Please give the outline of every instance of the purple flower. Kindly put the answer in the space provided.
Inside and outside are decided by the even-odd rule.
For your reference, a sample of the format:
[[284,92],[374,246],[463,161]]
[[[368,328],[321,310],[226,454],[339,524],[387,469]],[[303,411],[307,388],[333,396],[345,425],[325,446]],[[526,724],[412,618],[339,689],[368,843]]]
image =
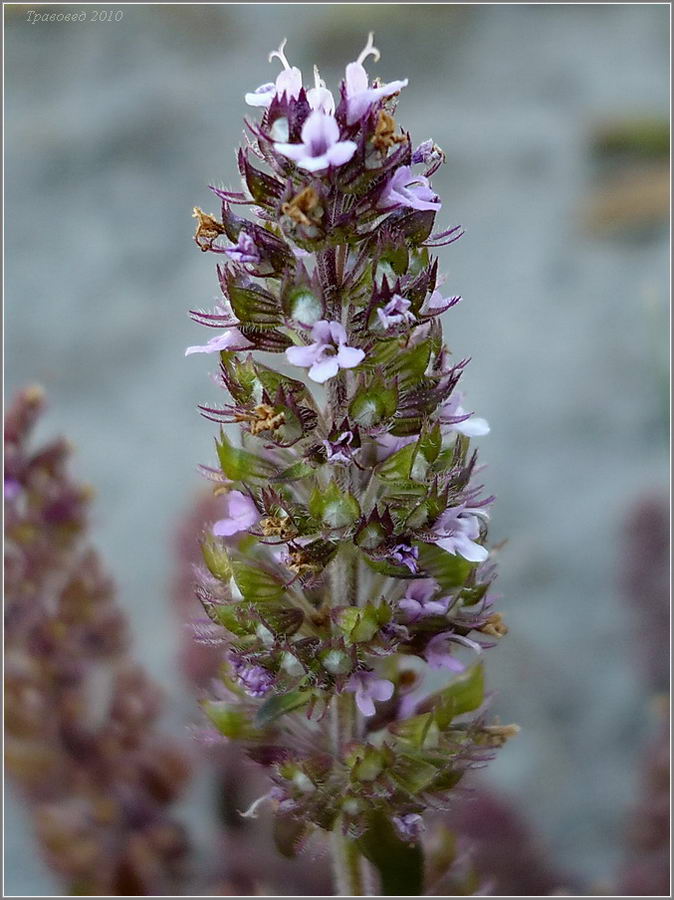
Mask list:
[[382,308],[377,308],[377,315],[382,325],[385,329],[408,322],[415,322],[416,318],[410,310],[411,305],[410,301],[398,294],[394,294],[390,301]]
[[248,496],[237,490],[232,490],[226,496],[227,511],[225,517],[215,522],[212,528],[213,534],[219,537],[227,537],[248,529],[254,525],[260,518],[257,508],[252,500]]
[[430,139],[421,144],[414,150],[411,160],[412,164],[423,164],[429,167],[427,170],[427,176],[436,171],[445,159],[445,153]]
[[258,264],[261,259],[258,249],[252,237],[242,229],[238,238],[237,244],[230,248],[226,248],[225,252],[235,261],[243,264],[247,263]]
[[270,690],[273,685],[274,681],[272,674],[264,668],[257,665],[244,663],[236,658],[232,658],[232,664],[235,677],[246,693],[253,697],[260,697],[266,694]]
[[420,579],[409,584],[405,596],[399,603],[399,607],[405,611],[411,623],[423,617],[431,615],[445,615],[449,607],[450,598],[446,597],[435,600],[431,599],[438,589],[438,584],[432,579]]
[[418,572],[418,563],[419,551],[417,547],[413,547],[407,543],[402,542],[395,545],[388,555],[393,560],[397,563],[405,566],[413,573]]
[[413,152],[411,160],[413,164],[424,163],[428,162],[431,158],[432,153],[435,145],[432,139],[428,139],[420,144]]
[[282,143],[275,143],[274,147],[276,151],[294,161],[299,167],[312,172],[316,172],[326,169],[330,166],[341,166],[352,158],[357,146],[353,140],[340,141],[339,127],[335,118],[320,110],[314,110],[303,124],[301,133],[302,143],[298,144]]
[[290,347],[286,351],[286,357],[291,364],[303,367],[309,367],[309,378],[318,383],[323,383],[336,375],[340,369],[350,369],[358,365],[366,355],[362,349],[347,346],[346,342],[347,338],[345,329],[340,323],[321,320],[313,325],[311,334],[315,341],[311,345]]
[[347,124],[351,125],[360,120],[367,114],[374,103],[383,98],[391,96],[397,93],[408,84],[408,80],[395,81],[376,87],[370,87],[366,70],[363,65],[364,60],[371,54],[376,61],[380,56],[378,49],[373,45],[373,32],[368,35],[368,42],[356,61],[348,64],[346,68],[345,79],[345,89],[347,104]]
[[473,413],[469,413],[460,405],[463,398],[462,392],[455,391],[442,405],[439,410],[440,421],[450,426],[448,430],[458,432],[469,437],[476,437],[485,435],[489,433],[490,427],[486,419],[477,417]]
[[483,650],[480,644],[466,637],[450,632],[446,632],[433,636],[425,648],[424,655],[429,666],[434,669],[446,668],[459,673],[464,671],[466,666],[451,655],[451,643],[457,643],[470,648],[478,654]]
[[351,448],[354,437],[353,431],[347,430],[339,434],[336,440],[324,440],[323,444],[326,450],[328,463],[343,463],[348,464],[352,462],[353,454],[360,448]]
[[247,104],[256,107],[269,107],[276,96],[280,100],[285,93],[288,99],[296,100],[302,88],[302,75],[300,69],[290,66],[284,54],[284,48],[287,41],[284,38],[278,50],[269,53],[269,61],[276,57],[280,60],[284,68],[276,78],[276,82],[265,83],[250,93],[245,93],[245,100]]
[[414,813],[409,813],[402,816],[394,816],[392,820],[400,836],[403,840],[411,843],[415,843],[419,840],[421,832],[424,830],[424,824],[421,815]]
[[428,179],[424,176],[413,173],[410,166],[400,166],[393,175],[381,196],[378,204],[380,208],[390,208],[407,207],[417,210],[438,210],[442,207],[440,200],[430,187]]
[[357,707],[363,715],[369,717],[375,714],[374,700],[383,701],[390,699],[393,694],[394,686],[391,681],[379,678],[372,672],[355,672],[348,680],[345,687],[346,691],[355,693]]
[[478,515],[487,516],[486,512],[466,507],[464,504],[447,508],[441,515],[435,524],[433,529],[437,537],[436,544],[450,553],[460,555],[467,560],[473,562],[482,562],[488,558],[488,550],[483,546],[475,542],[480,533]]
[[191,346],[186,349],[185,356],[196,353],[214,353],[223,350],[243,350],[254,346],[235,326],[230,327],[222,334],[210,339],[205,345]]

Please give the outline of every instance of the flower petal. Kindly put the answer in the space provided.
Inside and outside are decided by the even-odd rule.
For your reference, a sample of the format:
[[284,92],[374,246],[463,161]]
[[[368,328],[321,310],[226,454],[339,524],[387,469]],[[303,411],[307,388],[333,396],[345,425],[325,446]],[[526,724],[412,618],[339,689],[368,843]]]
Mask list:
[[471,418],[463,422],[457,423],[451,429],[457,431],[469,437],[476,437],[485,435],[490,432],[490,426],[486,419],[479,417],[472,416]]
[[336,359],[341,368],[349,369],[359,365],[365,356],[365,352],[362,349],[358,348],[349,347],[342,343],[339,347]]
[[339,166],[345,164],[352,158],[357,148],[357,144],[353,141],[348,140],[339,142],[330,147],[325,155],[332,166]]
[[336,356],[331,356],[317,362],[309,369],[309,378],[318,383],[323,383],[338,374],[339,366]]
[[275,84],[270,82],[260,86],[253,91],[245,94],[245,102],[249,105],[256,107],[268,107],[271,103],[276,90]]
[[254,345],[241,334],[237,328],[230,328],[221,335],[212,338],[204,345],[188,347],[185,352],[185,356],[197,353],[214,353],[223,350],[241,350]]
[[287,358],[290,363],[297,366],[306,367],[314,365],[320,357],[321,352],[323,348],[318,342],[307,346],[295,346],[287,348],[285,352]]
[[370,680],[367,686],[368,693],[374,700],[381,701],[389,700],[392,696],[394,691],[394,684],[390,681],[386,679],[381,679],[375,678]]
[[356,703],[362,715],[369,717],[374,715],[376,711],[373,700],[369,695],[364,693],[361,691],[356,691]]
[[489,551],[485,547],[476,543],[465,535],[458,535],[453,538],[455,548],[454,552],[459,554],[465,559],[472,562],[483,562],[489,557]]
[[307,147],[319,146],[322,148],[317,152],[321,153],[339,141],[339,127],[335,118],[319,110],[314,110],[308,117],[304,123],[301,133],[302,140]]
[[304,144],[280,143],[275,143],[274,148],[277,152],[298,163],[307,157],[307,149]]

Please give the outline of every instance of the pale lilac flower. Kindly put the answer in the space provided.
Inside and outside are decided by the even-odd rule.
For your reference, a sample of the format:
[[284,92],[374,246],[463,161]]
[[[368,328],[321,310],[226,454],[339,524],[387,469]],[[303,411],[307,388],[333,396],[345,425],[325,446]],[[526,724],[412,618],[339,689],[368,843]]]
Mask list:
[[432,139],[428,139],[420,144],[413,152],[411,160],[413,164],[424,163],[428,161],[435,145]]
[[258,249],[252,237],[246,231],[242,230],[240,231],[237,244],[230,248],[226,248],[225,252],[235,261],[243,264],[247,263],[258,264],[261,259]]
[[328,463],[343,463],[348,464],[352,462],[353,454],[360,448],[352,448],[351,445],[355,436],[352,431],[348,430],[338,435],[337,440],[324,440],[323,444],[325,448],[327,456]]
[[486,419],[475,416],[464,409],[461,404],[463,397],[462,393],[455,391],[442,405],[439,410],[440,421],[450,426],[448,430],[458,432],[469,437],[476,437],[485,435],[490,432],[490,427]]
[[211,338],[205,345],[191,346],[186,349],[185,356],[196,353],[214,353],[222,350],[239,351],[255,346],[235,327],[231,326],[222,334]]
[[430,668],[437,669],[446,668],[458,673],[462,672],[467,668],[464,664],[451,655],[451,644],[456,643],[471,648],[477,655],[483,651],[479,643],[468,638],[451,632],[445,632],[436,635],[430,640],[425,649],[424,655]]
[[333,115],[335,110],[335,102],[332,94],[325,84],[319,73],[318,68],[314,65],[314,74],[315,86],[307,91],[307,99],[312,110],[317,110],[329,115]]
[[314,110],[303,124],[301,134],[302,144],[274,143],[275,150],[295,162],[301,168],[314,173],[326,169],[330,166],[341,166],[352,158],[358,145],[352,140],[340,141],[339,127],[335,118],[320,110]]
[[429,139],[421,144],[414,150],[411,160],[412,164],[423,164],[429,167],[427,170],[427,176],[436,171],[445,159],[445,155],[441,148],[436,145],[433,141]]
[[401,838],[405,841],[412,843],[416,843],[419,839],[421,833],[424,829],[424,823],[421,815],[414,813],[409,813],[402,816],[394,816],[392,820]]
[[269,107],[276,96],[279,100],[285,94],[288,99],[296,100],[302,88],[302,77],[300,69],[290,66],[284,54],[284,48],[287,41],[284,38],[278,50],[269,53],[269,61],[276,57],[280,60],[284,68],[276,78],[276,82],[265,83],[252,92],[245,94],[245,100],[247,104],[256,107]]
[[377,62],[380,56],[379,52],[373,44],[373,33],[369,33],[367,44],[356,61],[348,64],[346,68],[345,83],[347,106],[347,123],[351,125],[363,118],[368,112],[374,103],[383,98],[391,96],[397,93],[409,83],[407,79],[392,82],[376,87],[370,87],[367,73],[363,65],[364,60],[371,54]]
[[248,496],[237,490],[232,490],[226,496],[226,502],[227,508],[225,517],[215,522],[212,528],[213,534],[220,537],[227,537],[248,529],[254,525],[259,519],[260,515],[253,501]]
[[482,562],[488,558],[488,549],[475,542],[480,534],[478,515],[487,516],[486,511],[470,508],[463,505],[447,508],[441,515],[435,524],[433,529],[437,537],[436,544],[450,553],[460,555],[467,560],[473,562]]
[[401,542],[395,545],[389,553],[389,557],[397,563],[405,566],[413,573],[418,572],[418,563],[419,551],[417,547],[412,547],[410,544]]
[[427,177],[415,174],[409,166],[400,166],[395,172],[385,189],[379,201],[379,208],[391,208],[406,207],[418,210],[440,210],[441,202],[430,186]]
[[358,365],[366,355],[362,349],[347,346],[346,342],[347,338],[345,329],[340,323],[321,320],[313,325],[311,334],[315,342],[310,345],[289,347],[286,351],[286,357],[291,364],[303,367],[309,367],[309,378],[318,383],[323,383],[336,375],[340,369],[350,369]]
[[399,602],[399,607],[406,612],[410,622],[414,622],[423,617],[433,615],[445,615],[449,607],[450,597],[444,597],[436,600],[432,599],[439,586],[433,579],[422,579],[411,582],[408,586],[404,598]]
[[249,696],[256,697],[264,696],[271,688],[274,682],[272,674],[264,668],[260,666],[251,664],[246,664],[233,658],[232,661],[235,677]]
[[345,687],[346,691],[355,693],[357,707],[363,715],[369,717],[375,715],[375,708],[374,701],[387,701],[393,694],[394,686],[391,681],[379,678],[373,672],[355,672],[348,680]]
[[404,323],[417,321],[414,315],[410,310],[411,305],[410,301],[398,294],[394,294],[389,302],[382,308],[377,308],[377,314],[382,326],[386,329]]

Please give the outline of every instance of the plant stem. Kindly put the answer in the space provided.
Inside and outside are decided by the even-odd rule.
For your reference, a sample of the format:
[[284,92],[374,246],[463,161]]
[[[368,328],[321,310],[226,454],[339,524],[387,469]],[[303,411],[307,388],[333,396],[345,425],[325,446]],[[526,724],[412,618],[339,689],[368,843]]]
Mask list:
[[354,841],[342,833],[341,826],[341,820],[338,820],[331,836],[331,842],[335,888],[335,895],[352,896],[366,896],[365,879],[363,869],[364,862]]
[[[363,896],[367,895],[365,862],[352,838],[343,833],[341,816],[337,818],[331,837],[331,845],[335,890],[336,895]],[[342,758],[344,747],[353,737],[357,714],[353,695],[344,693],[334,697],[332,703],[332,728],[333,750],[338,759]]]

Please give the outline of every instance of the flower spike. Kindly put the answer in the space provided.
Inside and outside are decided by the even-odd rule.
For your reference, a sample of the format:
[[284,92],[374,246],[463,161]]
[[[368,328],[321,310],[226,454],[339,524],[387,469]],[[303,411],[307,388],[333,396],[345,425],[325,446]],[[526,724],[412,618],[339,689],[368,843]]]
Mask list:
[[[415,146],[395,117],[397,96],[408,81],[371,82],[363,63],[381,58],[372,33],[333,96],[315,66],[313,86],[304,89],[300,70],[288,63],[285,40],[269,55],[283,66],[276,80],[245,96],[260,112],[237,156],[243,191],[215,190],[222,203],[220,218],[198,212],[198,243],[202,250],[219,254],[218,276],[223,297],[214,312],[191,311],[195,323],[218,329],[214,338],[187,351],[220,356],[217,384],[229,394],[223,403],[200,406],[202,415],[222,428],[216,442],[218,467],[203,470],[217,491],[218,511],[206,524],[202,547],[205,566],[196,591],[214,615],[200,639],[223,650],[218,697],[203,703],[205,714],[226,739],[242,741],[251,757],[266,768],[273,788],[261,798],[296,833],[332,832],[337,894],[364,894],[363,850],[383,838],[395,853],[421,859],[426,812],[446,805],[466,769],[483,764],[515,731],[485,725],[483,657],[508,631],[493,607],[494,553],[488,547],[489,497],[484,498],[473,439],[487,436],[489,427],[457,389],[469,359],[453,357],[443,341],[441,317],[462,299],[442,289],[434,249],[459,238],[462,228],[434,229],[441,202],[430,179],[446,157],[431,139]],[[424,685],[424,673],[445,674],[449,682],[435,694]],[[421,864],[408,893],[424,895]],[[236,444],[224,430],[237,425],[242,439]],[[234,214],[231,204],[250,208],[249,219]],[[411,691],[409,659],[416,659]]]

